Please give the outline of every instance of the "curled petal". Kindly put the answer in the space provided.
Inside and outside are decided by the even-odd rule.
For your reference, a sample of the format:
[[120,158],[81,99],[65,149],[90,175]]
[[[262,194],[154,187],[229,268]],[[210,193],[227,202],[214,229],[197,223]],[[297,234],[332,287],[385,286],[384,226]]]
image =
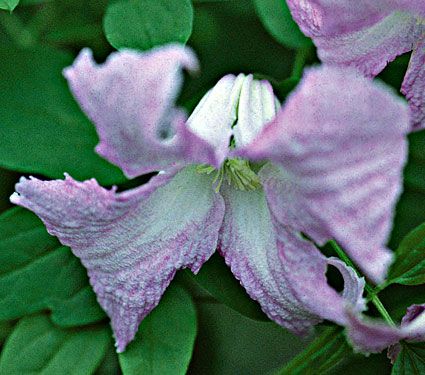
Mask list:
[[[346,324],[345,309],[347,305],[355,311],[360,312],[365,309],[365,301],[363,297],[363,293],[365,282],[356,275],[354,270],[348,267],[342,262],[335,258],[326,258],[309,242],[303,239],[296,233],[287,228],[280,227],[278,230],[278,247],[287,280],[290,284],[295,295],[299,300],[307,309],[323,319],[331,320],[339,324]],[[337,293],[333,288],[328,285],[326,273],[329,264],[335,267],[340,271],[344,281],[344,288],[342,294]]]
[[222,198],[212,190],[210,177],[196,173],[192,167],[188,167],[174,174],[161,174],[148,184],[134,190],[117,194],[114,190],[107,190],[99,186],[94,179],[79,183],[67,176],[65,180],[47,181],[22,179],[16,186],[16,193],[11,197],[12,202],[32,210],[42,219],[51,234],[57,236],[64,245],[70,246],[74,254],[79,257],[86,268],[92,285],[100,304],[110,317],[118,351],[123,351],[128,343],[133,339],[140,322],[158,303],[161,296],[173,277],[177,269],[189,267],[195,273],[215,250],[224,210]]
[[379,0],[375,1],[365,0],[356,1],[320,0],[293,1],[289,0],[288,4],[295,19],[306,34],[312,37],[318,49],[318,53],[321,60],[327,63],[354,66],[367,75],[373,76],[378,74],[388,63],[403,53],[410,51],[425,31],[424,22],[420,15],[425,16],[425,6],[423,1],[399,0]]
[[347,337],[352,344],[355,350],[365,353],[373,353],[380,352],[390,346],[389,355],[393,363],[399,351],[398,342],[404,340],[415,342],[425,340],[425,304],[421,305],[413,305],[408,308],[405,316],[404,316],[400,327],[394,327],[375,320],[363,318],[358,314],[348,310],[347,315],[348,322],[347,327]]
[[408,70],[404,79],[401,90],[408,100],[411,108],[413,126],[417,129],[421,129],[425,127],[425,36],[415,48],[410,61]]
[[[363,281],[354,276],[350,271],[338,263],[337,267],[342,269],[346,285],[343,295],[338,294],[328,283],[325,277],[328,261],[312,244],[280,229],[274,227],[264,194],[261,190],[251,191],[242,191],[223,186],[222,191],[226,206],[224,221],[220,232],[219,249],[233,273],[241,282],[251,297],[259,302],[264,312],[274,321],[298,334],[306,334],[311,326],[326,318],[341,323],[345,323],[345,304],[350,304],[357,312],[365,308],[362,296],[363,288]],[[334,259],[329,262],[335,264]]]
[[413,305],[408,308],[406,314],[402,320],[401,326],[404,330],[408,340],[418,342],[425,341],[425,304],[420,305]]
[[198,68],[196,58],[189,49],[176,45],[170,45],[142,53],[128,50],[113,53],[104,64],[98,65],[94,62],[91,51],[86,49],[81,52],[72,66],[64,70],[64,74],[68,81],[72,92],[84,111],[96,126],[100,141],[96,149],[99,154],[120,167],[129,178],[154,171],[166,169],[176,164],[194,161],[204,162],[216,165],[215,154],[212,146],[195,135],[185,125],[186,117],[183,112],[173,107],[182,82],[182,67],[191,70]]
[[348,323],[346,332],[348,340],[351,344],[354,350],[366,354],[380,352],[391,345],[398,343],[403,337],[403,336],[399,328],[392,327],[382,322],[369,319],[362,318],[354,312],[348,311],[347,314]]
[[309,70],[297,91],[288,99],[284,108],[276,117],[250,145],[235,154],[257,160],[273,160],[277,166],[268,165],[261,170],[260,174],[270,207],[277,220],[284,225],[305,233],[321,245],[333,238],[342,245],[352,258],[373,281],[378,282],[383,280],[392,257],[385,245],[391,226],[394,207],[402,186],[402,170],[406,160],[407,146],[405,135],[409,128],[409,117],[407,107],[393,93],[357,74],[354,70],[328,67]]

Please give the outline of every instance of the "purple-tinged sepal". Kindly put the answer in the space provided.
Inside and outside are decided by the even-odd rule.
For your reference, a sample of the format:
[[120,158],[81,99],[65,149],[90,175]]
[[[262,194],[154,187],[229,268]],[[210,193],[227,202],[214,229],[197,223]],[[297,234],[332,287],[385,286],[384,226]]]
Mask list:
[[122,169],[126,176],[131,178],[143,174],[195,162],[203,162],[218,166],[221,162],[216,160],[216,154],[213,146],[195,135],[186,127],[186,116],[184,112],[173,106],[180,89],[183,77],[182,69],[196,70],[198,66],[196,58],[190,49],[177,45],[169,45],[144,52],[125,50],[111,54],[104,64],[98,65],[94,62],[91,51],[85,48],[77,58],[72,66],[64,70],[64,74],[77,101],[96,127],[100,142],[95,149],[99,154]]
[[155,177],[147,184],[136,189],[120,193],[100,187],[95,180],[77,182],[67,175],[66,180],[42,181],[34,178],[21,180],[16,186],[16,192],[11,196],[11,201],[36,213],[43,221],[50,234],[57,236],[63,244],[69,246],[87,269],[91,284],[102,307],[111,319],[111,323],[116,340],[117,349],[120,353],[134,337],[140,322],[158,303],[165,289],[179,268],[189,268],[195,273],[216,249],[219,229],[222,223],[224,206],[221,196],[213,191],[211,177],[197,173],[193,166],[169,173],[162,173]]
[[394,208],[402,187],[402,172],[407,156],[406,134],[410,129],[408,107],[392,91],[361,76],[352,68],[321,67],[308,70],[298,88],[287,100],[284,107],[272,122],[268,124],[251,144],[237,151],[236,155],[256,160],[271,160],[275,165],[268,164],[259,173],[267,198],[269,206],[275,218],[283,225],[306,234],[319,244],[324,244],[327,240],[334,239],[346,250],[349,255],[374,282],[382,282],[392,259],[391,253],[385,246],[391,228]]

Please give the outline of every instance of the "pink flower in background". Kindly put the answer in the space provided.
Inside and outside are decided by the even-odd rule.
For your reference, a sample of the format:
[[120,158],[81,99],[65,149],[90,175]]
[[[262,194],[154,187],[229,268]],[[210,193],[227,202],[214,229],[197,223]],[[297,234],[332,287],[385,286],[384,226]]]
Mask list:
[[[207,93],[189,118],[173,105],[182,81],[181,67],[191,70],[198,65],[189,49],[174,45],[142,53],[127,51],[114,53],[103,66],[94,64],[90,51],[84,50],[65,74],[76,99],[96,127],[100,140],[96,152],[121,168],[128,177],[159,171],[146,185],[124,192],[104,189],[94,180],[78,182],[67,176],[65,180],[45,181],[21,178],[11,201],[35,212],[44,222],[49,232],[72,249],[86,268],[99,303],[110,317],[119,352],[133,339],[140,322],[157,304],[177,269],[189,267],[195,274],[217,248],[251,297],[259,302],[268,317],[300,335],[324,318],[347,325],[346,304],[356,312],[364,310],[363,289],[364,281],[337,259],[324,257],[311,242],[302,237],[301,232],[320,245],[333,238],[341,245],[367,276],[376,282],[383,280],[393,255],[384,247],[391,227],[394,206],[400,192],[407,147],[405,137],[409,129],[408,109],[391,91],[360,76],[352,69],[327,67],[308,70],[299,86],[281,108],[268,81],[256,81],[251,75],[225,76]],[[329,264],[337,267],[345,279],[341,295],[328,285],[325,273]]]
[[322,61],[330,64],[354,66],[368,76],[374,76],[381,72],[389,62],[393,60],[399,55],[413,50],[408,70],[404,79],[401,90],[409,101],[412,113],[413,127],[418,128],[425,128],[425,1],[419,0],[286,0],[293,16],[304,33],[312,38],[318,49],[319,56]]

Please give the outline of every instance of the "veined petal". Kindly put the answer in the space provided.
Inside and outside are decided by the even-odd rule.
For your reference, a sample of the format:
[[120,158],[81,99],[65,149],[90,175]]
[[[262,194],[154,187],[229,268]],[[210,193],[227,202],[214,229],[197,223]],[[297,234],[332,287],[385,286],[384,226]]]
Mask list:
[[333,238],[339,242],[352,258],[372,280],[379,282],[383,280],[392,257],[385,245],[391,227],[394,207],[402,187],[402,169],[406,161],[407,147],[405,136],[409,129],[409,117],[407,107],[393,93],[357,74],[354,70],[329,67],[308,70],[298,90],[286,101],[285,107],[254,141],[245,148],[236,152],[239,156],[261,160],[272,159],[278,166],[267,165],[260,173],[270,208],[279,222],[298,231],[303,232],[321,244]]
[[123,351],[128,343],[133,339],[140,322],[158,303],[161,296],[173,277],[177,269],[190,267],[195,273],[216,249],[218,233],[223,217],[224,209],[222,197],[213,191],[210,176],[197,174],[194,167],[188,167],[173,175],[161,174],[148,184],[136,189],[118,194],[113,190],[107,190],[99,186],[95,180],[76,182],[68,176],[65,180],[47,181],[22,179],[16,186],[16,193],[11,197],[12,202],[34,211],[43,221],[51,234],[57,236],[64,245],[70,246],[74,254],[79,257],[88,271],[89,278],[100,304],[110,317],[118,351]]
[[401,91],[405,95],[409,102],[412,114],[412,120],[414,128],[421,129],[425,127],[425,35],[415,48],[412,55],[409,65],[409,67],[403,82]]
[[411,50],[417,41],[425,31],[423,19],[425,15],[425,6],[423,0],[373,0],[346,1],[332,0],[316,0],[294,1],[289,0],[288,4],[294,17],[306,35],[312,37],[318,49],[318,53],[321,60],[327,63],[354,66],[367,75],[373,76],[378,74],[395,57]]
[[64,70],[64,74],[68,81],[72,92],[84,111],[96,126],[100,141],[96,149],[99,154],[120,167],[129,178],[154,171],[166,169],[177,164],[193,161],[206,162],[217,166],[213,147],[185,127],[186,116],[183,112],[173,107],[175,99],[180,89],[182,78],[181,68],[192,70],[197,69],[197,60],[190,50],[177,45],[170,45],[142,53],[128,50],[113,53],[104,64],[98,65],[94,62],[91,51],[86,49],[81,52],[72,66]]
[[388,0],[377,0],[373,1],[365,0],[358,0],[354,2],[350,0],[287,0],[287,4],[291,11],[293,17],[305,34],[311,37],[318,36],[328,36],[340,34],[358,30],[371,25],[391,12],[394,8],[388,4]]
[[421,0],[358,0],[354,1],[350,0],[287,0],[287,4],[291,11],[293,17],[305,34],[311,37],[320,36],[334,36],[354,32],[373,25],[387,16],[391,13],[398,11],[407,11],[414,15],[420,15],[425,16],[425,3]]
[[237,190],[227,186],[223,186],[221,191],[226,205],[226,210],[223,225],[220,232],[219,249],[233,273],[241,282],[251,297],[259,302],[264,312],[274,321],[298,334],[306,334],[310,327],[324,319],[329,319],[341,323],[345,322],[345,304],[350,304],[359,312],[364,306],[362,297],[363,283],[341,264],[329,260],[339,268],[344,268],[343,273],[347,290],[341,295],[328,285],[325,274],[328,262],[312,244],[279,229],[280,235],[276,233],[264,193],[262,190],[248,191]]
[[389,352],[390,359],[394,362],[399,351],[398,342],[404,340],[415,342],[425,340],[425,304],[423,305],[413,305],[408,308],[407,312],[402,321],[401,326],[397,327],[393,327],[376,320],[363,318],[359,315],[349,310],[347,312],[348,323],[347,328],[347,337],[352,344],[355,350],[365,353],[373,353],[380,352],[389,346],[394,345]]
[[318,55],[323,62],[336,65],[354,66],[367,76],[374,76],[381,72],[389,62],[393,60],[398,56],[406,52],[411,51],[419,39],[424,35],[425,29],[423,22],[420,21],[417,16],[403,12],[394,12],[373,25],[355,32],[328,37],[318,37],[313,39],[318,49]]

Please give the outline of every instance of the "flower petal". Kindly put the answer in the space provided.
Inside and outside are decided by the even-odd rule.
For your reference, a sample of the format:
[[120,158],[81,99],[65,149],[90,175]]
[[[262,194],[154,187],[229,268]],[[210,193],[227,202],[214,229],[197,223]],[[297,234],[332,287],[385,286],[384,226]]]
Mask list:
[[67,176],[66,180],[46,181],[22,179],[16,186],[17,193],[12,196],[12,202],[34,211],[43,220],[50,234],[57,236],[64,245],[70,246],[74,254],[79,257],[86,268],[92,285],[100,304],[110,317],[119,352],[134,338],[140,322],[158,303],[162,294],[178,269],[188,267],[195,273],[216,249],[218,232],[222,222],[224,210],[222,197],[213,191],[210,177],[196,173],[194,167],[188,167],[175,174],[161,174],[148,184],[136,189],[118,194],[100,187],[95,180],[77,182]]
[[407,310],[406,314],[402,320],[401,326],[404,330],[408,340],[418,342],[425,341],[425,303],[420,305],[411,305]]
[[91,51],[86,49],[81,52],[72,66],[64,70],[64,74],[76,99],[96,127],[100,140],[96,149],[99,154],[120,167],[129,178],[142,174],[165,169],[176,164],[193,160],[218,165],[213,147],[185,127],[186,116],[172,105],[180,88],[182,79],[181,67],[192,70],[197,68],[196,58],[189,49],[176,45],[170,45],[142,53],[130,50],[113,53],[103,65],[98,66],[93,60]]
[[374,353],[379,352],[390,346],[389,355],[393,363],[399,352],[398,341],[405,340],[415,342],[425,341],[425,304],[422,305],[413,305],[408,308],[405,316],[404,316],[400,327],[393,327],[376,320],[361,318],[360,315],[349,310],[347,312],[348,325],[347,326],[347,335],[355,350],[365,353]]
[[[358,277],[353,269],[347,267],[343,262],[336,258],[326,258],[309,242],[301,238],[298,234],[287,228],[280,226],[278,233],[278,245],[280,256],[286,271],[285,275],[299,301],[311,312],[324,319],[330,320],[340,324],[346,324],[345,308],[347,304],[355,311],[360,312],[365,309],[365,301],[363,297],[363,292],[365,283],[364,279]],[[338,269],[344,280],[344,288],[342,294],[338,294],[333,288],[328,285],[326,273],[329,264]]]
[[425,15],[425,7],[422,0],[418,1],[403,0],[395,1],[381,0],[375,1],[365,0],[355,1],[320,0],[316,1],[309,0],[305,1],[287,1],[293,15],[305,34],[312,37],[318,49],[318,53],[321,60],[327,63],[354,66],[367,75],[373,76],[378,74],[385,66],[397,56],[411,50],[417,41],[425,31],[424,24],[418,14]]
[[[327,261],[312,244],[293,235],[288,234],[283,238],[278,239],[263,191],[242,191],[224,185],[221,190],[226,206],[225,218],[220,232],[219,249],[233,273],[241,282],[251,297],[259,302],[265,313],[276,322],[298,334],[306,334],[310,327],[324,319],[329,319],[342,323],[345,318],[345,303],[353,304],[359,312],[364,306],[362,297],[363,283],[351,274],[349,270],[344,270],[344,278],[350,291],[341,296],[327,284],[326,275]],[[343,267],[338,262],[337,267]]]
[[366,354],[380,352],[391,345],[398,343],[403,338],[403,334],[399,328],[392,327],[380,321],[374,321],[376,320],[362,318],[356,313],[349,311],[347,313],[348,324],[346,332],[348,340],[351,344],[354,350]]
[[391,227],[394,207],[402,186],[402,169],[406,161],[407,147],[405,136],[409,128],[409,118],[406,106],[391,92],[348,69],[339,69],[332,66],[309,70],[300,86],[288,100],[284,108],[277,116],[249,146],[236,152],[240,156],[258,160],[270,159],[281,167],[267,165],[260,173],[270,208],[279,222],[296,230],[305,233],[321,245],[333,238],[341,245],[370,278],[377,282],[382,281],[393,256],[384,246]]
[[238,107],[238,115],[237,124],[233,127],[233,132],[235,139],[236,147],[243,147],[250,143],[260,132],[267,123],[273,119],[280,108],[280,104],[278,100],[275,96],[271,84],[265,80],[258,80],[254,79],[252,73],[245,78],[241,89]]
[[269,82],[254,79],[252,74],[248,75],[240,74],[237,77],[233,75],[227,75],[222,78],[218,82],[202,99],[189,118],[187,124],[190,130],[201,138],[214,146],[221,162],[228,154],[230,141],[233,134],[237,148],[251,142],[261,130],[275,115],[280,105],[273,92],[273,88]]
[[412,114],[412,118],[413,126],[417,129],[425,128],[425,36],[414,49],[410,62],[409,67],[403,82],[401,91],[405,95],[409,102]]
[[228,152],[230,140],[232,133],[232,125],[236,122],[238,103],[241,89],[245,77],[242,73],[237,76],[231,75],[227,75],[220,79],[214,87],[205,94],[187,121],[187,125],[189,129],[203,139],[214,145],[215,148],[220,156],[220,161],[224,160]]

